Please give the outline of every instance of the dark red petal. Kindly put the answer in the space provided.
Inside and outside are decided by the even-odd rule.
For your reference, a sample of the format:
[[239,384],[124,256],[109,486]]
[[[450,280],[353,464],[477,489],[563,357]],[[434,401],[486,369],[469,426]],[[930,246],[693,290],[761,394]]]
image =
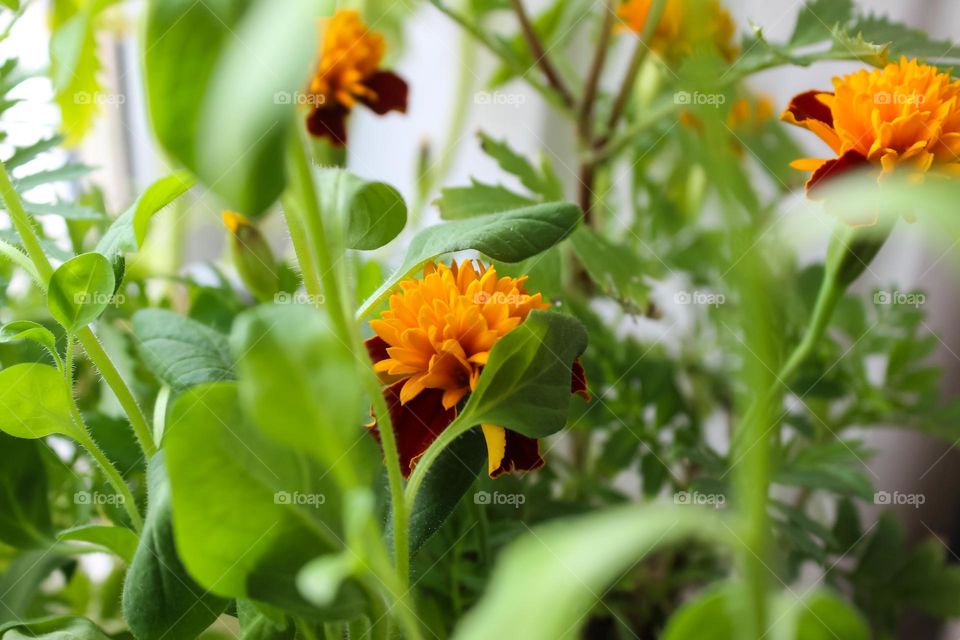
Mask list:
[[539,452],[539,443],[537,439],[530,438],[505,428],[505,451],[499,467],[490,473],[490,477],[494,478],[512,471],[532,471],[543,466],[544,462]]
[[386,349],[390,346],[383,339],[376,335],[364,341],[365,346],[370,357],[373,363],[379,362],[389,357]]
[[380,116],[391,111],[406,112],[408,103],[408,85],[404,80],[392,72],[384,71],[378,71],[364,81],[364,85],[370,89],[376,94],[376,98],[362,101],[372,110]]
[[591,395],[588,389],[588,385],[585,371],[580,358],[576,358],[572,365],[572,370],[571,393],[581,396],[585,400],[589,402],[591,399]]
[[851,150],[837,158],[829,160],[822,165],[811,175],[806,184],[806,188],[808,192],[813,192],[825,182],[842,174],[850,170],[860,167],[869,162],[866,158],[858,152]]
[[[389,409],[396,438],[401,467],[404,477],[408,477],[416,461],[436,438],[456,417],[456,409],[444,410],[442,403],[443,390],[429,389],[422,391],[405,405],[400,404],[400,390],[405,381],[400,381],[383,390]],[[376,421],[368,426],[373,436],[380,442],[380,434]]]
[[814,90],[799,94],[793,97],[787,107],[786,112],[791,114],[797,123],[812,119],[822,122],[832,128],[833,126],[833,118],[830,108],[817,99],[817,96],[828,92]]
[[339,104],[329,106],[325,105],[313,110],[307,117],[306,122],[309,133],[316,137],[329,139],[334,146],[343,146],[347,143],[346,118],[349,113],[348,109]]

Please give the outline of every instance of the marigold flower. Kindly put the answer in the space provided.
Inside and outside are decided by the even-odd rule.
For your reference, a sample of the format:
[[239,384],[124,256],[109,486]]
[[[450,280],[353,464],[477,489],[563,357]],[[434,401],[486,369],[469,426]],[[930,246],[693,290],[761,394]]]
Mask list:
[[794,97],[781,117],[784,121],[809,129],[828,145],[838,157],[825,159],[805,158],[794,161],[791,166],[800,170],[813,172],[807,183],[807,190],[812,189],[826,179],[853,168],[878,164],[884,175],[902,166],[921,174],[933,168],[955,174],[960,173],[960,83],[934,67],[904,58],[881,69],[865,70],[834,79],[834,92],[807,91]]
[[[734,42],[736,26],[729,12],[716,0],[667,0],[661,19],[654,33],[650,48],[670,60],[676,60],[690,54],[698,41],[712,41],[727,61],[734,61],[740,50]],[[618,15],[623,22],[621,28],[642,34],[653,0],[626,0],[618,9]],[[700,1],[707,14],[702,17],[697,16]]]
[[392,111],[406,112],[408,89],[406,82],[394,73],[379,69],[386,48],[384,36],[368,29],[356,10],[340,9],[326,21],[322,47],[316,71],[308,87],[308,92],[312,109],[307,118],[307,128],[313,136],[329,138],[333,144],[341,146],[347,143],[346,118],[357,103],[362,103],[379,115]]
[[[408,474],[426,448],[456,417],[458,404],[475,387],[492,349],[499,339],[520,325],[531,310],[548,308],[540,293],[530,294],[523,288],[526,278],[498,277],[495,268],[466,261],[450,265],[427,263],[422,279],[408,279],[401,282],[399,291],[390,297],[389,306],[371,326],[376,335],[367,341],[367,347],[377,372],[387,386],[385,392],[397,438],[402,471]],[[491,477],[515,470],[526,471],[543,466],[536,440],[496,425],[483,424],[482,428],[488,451],[488,471]],[[575,363],[571,391],[586,395],[586,385],[582,367]],[[376,425],[371,425],[377,437]]]

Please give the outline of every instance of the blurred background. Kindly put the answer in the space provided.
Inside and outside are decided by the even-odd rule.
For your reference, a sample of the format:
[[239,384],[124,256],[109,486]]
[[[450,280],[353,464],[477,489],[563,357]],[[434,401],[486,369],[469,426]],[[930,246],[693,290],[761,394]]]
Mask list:
[[[392,65],[412,86],[409,113],[378,118],[362,109],[352,116],[350,169],[361,176],[391,183],[412,203],[418,198],[419,167],[438,165],[446,169],[443,184],[463,184],[473,177],[489,182],[510,182],[476,143],[475,132],[481,129],[497,138],[507,137],[515,148],[528,155],[548,154],[557,170],[573,185],[573,139],[538,96],[521,83],[513,82],[492,94],[483,87],[495,64],[484,51],[471,44],[452,22],[424,2],[396,0],[397,11],[408,13],[401,50],[391,50]],[[109,13],[110,24],[97,44],[103,65],[100,79],[107,91],[93,134],[74,152],[76,159],[98,167],[93,177],[103,188],[108,211],[121,212],[147,184],[171,170],[153,142],[147,123],[137,40],[145,1],[125,1]],[[922,506],[896,506],[913,539],[936,534],[956,556],[960,548],[960,454],[950,445],[918,433],[904,433],[893,425],[874,425],[863,436],[876,455],[865,464],[878,489],[925,495]],[[856,287],[865,292],[895,283],[905,292],[918,287],[927,292],[925,329],[939,337],[935,360],[943,367],[942,393],[956,396],[960,363],[960,334],[953,308],[960,295],[955,269],[960,247],[933,248],[917,234],[904,233],[902,224]],[[182,263],[202,271],[204,263],[221,259],[227,243],[216,202],[201,197],[186,210],[169,210],[159,215],[150,241],[162,246],[164,234],[179,224],[187,225]],[[22,84],[15,96],[22,101],[8,112],[7,137],[0,149],[6,158],[10,144],[26,144],[56,132],[60,126],[60,111],[50,103],[53,92],[48,80],[39,77]],[[929,32],[934,38],[960,39],[960,4],[954,0],[858,0],[859,5]],[[770,97],[778,114],[792,95],[814,87],[829,88],[831,77],[855,69],[855,64],[824,63],[805,69],[774,70],[756,75],[751,85]],[[27,69],[43,69],[49,65],[49,2],[35,0],[0,51],[0,58],[15,53]],[[757,24],[772,41],[786,37],[791,33],[800,2],[792,0],[725,0],[742,33]],[[903,638],[960,638],[960,623],[937,632],[916,619],[903,631]],[[808,261],[821,259],[827,243],[821,238],[805,238],[796,250]],[[680,335],[661,335],[650,320],[638,319],[624,329],[667,341],[680,339]],[[618,78],[629,49],[625,40],[615,51],[618,56],[607,78]],[[170,257],[148,247],[136,259],[161,264]],[[567,55],[574,61],[586,59],[587,43],[572,43]],[[782,216],[798,213],[799,192],[782,204]],[[815,156],[820,152],[809,135],[796,137]],[[61,219],[48,217],[43,224],[56,236]],[[423,209],[424,224],[438,218],[429,203]],[[50,188],[49,199],[66,196],[61,185]],[[277,250],[286,250],[286,238],[273,233]],[[866,523],[880,509],[868,507],[864,515]],[[546,3],[528,0],[532,12]],[[457,102],[458,92],[469,97]],[[59,159],[47,158],[53,167]]]

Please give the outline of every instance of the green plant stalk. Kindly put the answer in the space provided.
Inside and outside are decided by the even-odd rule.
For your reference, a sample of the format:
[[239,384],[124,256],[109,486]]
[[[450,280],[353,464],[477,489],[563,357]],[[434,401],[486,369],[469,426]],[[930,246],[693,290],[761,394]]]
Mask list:
[[76,427],[76,432],[70,434],[95,460],[108,479],[111,485],[123,499],[123,507],[129,517],[136,531],[140,533],[143,528],[143,520],[137,508],[135,498],[119,472],[113,464],[92,438],[80,413],[72,394],[72,386],[68,383],[70,387],[71,403],[71,410]]
[[[157,451],[151,437],[150,427],[135,397],[90,327],[85,327],[77,332],[77,338],[89,358],[116,396],[125,412],[143,452],[148,459]],[[0,194],[6,206],[12,221],[34,266],[44,293],[54,270],[40,244],[39,239],[32,226],[31,219],[23,207],[20,197],[13,185],[5,165],[0,161]]]
[[[339,284],[330,253],[329,241],[324,227],[311,169],[302,138],[298,133],[291,144],[292,163],[300,189],[306,228],[328,305],[332,311],[331,315],[341,339],[366,363],[366,351],[352,318],[343,305]],[[393,506],[393,515],[396,571],[404,590],[409,582],[408,512],[403,508],[403,482],[397,445],[392,423],[378,380],[371,366],[360,366],[364,385],[371,397],[379,427]]]
[[305,229],[302,222],[302,217],[293,213],[297,205],[285,196],[282,200],[284,204],[284,216],[298,261],[306,292],[317,301],[322,294],[322,289],[314,260],[310,259],[311,253]]

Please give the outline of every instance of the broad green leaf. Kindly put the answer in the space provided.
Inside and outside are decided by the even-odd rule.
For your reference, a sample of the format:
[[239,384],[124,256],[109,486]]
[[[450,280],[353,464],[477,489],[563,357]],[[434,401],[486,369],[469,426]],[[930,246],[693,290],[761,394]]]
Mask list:
[[78,541],[93,544],[113,552],[129,565],[133,559],[138,543],[138,535],[126,527],[95,525],[83,525],[62,531],[57,534],[57,539],[63,541]]
[[505,211],[534,204],[534,199],[515,193],[500,185],[491,185],[472,180],[471,185],[467,187],[453,187],[441,189],[441,195],[434,203],[440,211],[441,217],[446,220],[456,220]]
[[0,328],[0,343],[24,340],[32,341],[44,347],[51,355],[58,367],[62,366],[56,343],[56,338],[50,330],[40,324],[30,321],[13,321]]
[[203,324],[168,310],[158,309],[143,309],[133,316],[133,333],[139,353],[145,365],[165,384],[177,390],[206,382],[233,379],[233,362],[227,337]]
[[124,618],[138,640],[159,640],[166,636],[193,638],[213,623],[226,607],[228,602],[208,592],[194,582],[184,567],[175,547],[170,498],[170,488],[164,461],[165,452],[161,451],[150,460],[148,470],[148,504],[145,525],[125,579],[123,594],[123,606]]
[[26,363],[15,365],[0,371],[0,430],[18,438],[36,439],[55,434],[73,435],[77,428],[72,419],[71,406],[72,400],[62,373],[55,368],[42,364]]
[[[484,469],[487,458],[486,445],[480,431],[475,429],[465,433],[444,450],[430,468],[417,494],[415,503],[409,517],[409,540],[411,553],[416,554],[422,547],[440,528],[456,507]],[[392,518],[387,518],[388,534],[392,536]]]
[[352,249],[371,250],[384,246],[396,237],[406,224],[407,208],[402,196],[390,185],[380,182],[368,182],[342,169],[323,169],[317,173],[317,187],[319,194],[321,209],[342,221],[345,246]]
[[159,179],[150,185],[125,212],[115,219],[97,245],[97,251],[113,260],[127,252],[135,252],[142,246],[145,239],[149,222],[154,215],[189,190],[195,183],[193,176],[185,171],[180,171]]
[[732,592],[729,585],[724,584],[710,589],[679,607],[669,619],[662,635],[662,640],[729,640],[735,639],[737,626],[732,618],[730,605],[728,599]]
[[533,311],[520,325],[498,341],[463,412],[474,424],[495,424],[534,438],[545,437],[565,427],[571,395],[572,363],[587,347],[587,335],[582,325],[573,318],[555,312]]
[[331,469],[333,474],[349,483],[356,483],[377,465],[374,442],[363,430],[364,411],[357,368],[358,364],[351,351],[337,338],[326,314],[306,305],[267,305],[251,310],[238,317],[230,340],[237,362],[241,402],[247,413],[264,432],[279,443],[308,453]]
[[24,622],[14,622],[0,626],[0,640],[110,640],[109,636],[92,622],[85,618],[62,616],[55,616]]
[[237,598],[248,597],[309,616],[345,618],[362,612],[362,598],[352,590],[336,607],[321,611],[305,602],[294,584],[296,574],[307,562],[323,554],[339,552],[340,497],[330,478],[303,454],[281,446],[261,433],[241,412],[241,403],[235,383],[214,383],[191,388],[183,392],[172,407],[164,442],[171,486],[176,548],[188,571],[201,585],[220,596]]
[[507,262],[517,262],[538,254],[566,238],[579,223],[582,214],[575,204],[563,202],[551,202],[494,214],[440,224],[423,230],[414,237],[399,269],[362,305],[357,314],[362,318],[390,293],[399,280],[407,276],[424,263],[442,254],[473,249],[492,259]]
[[[276,200],[285,185],[283,154],[291,126],[302,126],[301,114],[292,107],[289,100],[279,100],[276,96],[302,91],[317,51],[316,17],[332,12],[332,1],[293,0],[284,3],[284,11],[277,11],[275,2],[268,0],[220,0],[196,4],[187,0],[159,0],[149,5],[145,51],[148,103],[154,128],[161,145],[182,164],[193,171],[202,182],[222,196],[231,209],[256,217]],[[191,74],[183,75],[183,60],[190,60]]]
[[649,288],[644,280],[645,266],[634,250],[613,243],[586,227],[581,227],[572,235],[571,240],[577,255],[591,279],[607,294],[613,297],[630,310],[637,313],[642,312],[647,302]]
[[820,590],[806,596],[798,606],[799,613],[796,623],[796,640],[832,640],[839,638],[846,640],[868,640],[871,636],[869,628],[856,610],[828,591]]
[[0,542],[19,548],[48,548],[52,539],[50,511],[48,496],[48,482],[39,448],[42,444],[34,441],[21,439],[0,432]]
[[48,290],[48,306],[52,315],[69,333],[73,333],[98,318],[110,304],[115,290],[115,281],[114,272],[108,260],[100,253],[85,253],[71,259],[59,266],[51,277]]
[[709,540],[725,530],[713,513],[692,507],[673,508],[632,505],[612,508],[575,518],[561,519],[539,527],[519,538],[501,553],[483,596],[477,605],[465,615],[452,637],[456,640],[485,640],[491,638],[522,638],[526,640],[553,640],[564,637],[576,637],[596,603],[597,597],[639,560],[658,548],[692,537]]

